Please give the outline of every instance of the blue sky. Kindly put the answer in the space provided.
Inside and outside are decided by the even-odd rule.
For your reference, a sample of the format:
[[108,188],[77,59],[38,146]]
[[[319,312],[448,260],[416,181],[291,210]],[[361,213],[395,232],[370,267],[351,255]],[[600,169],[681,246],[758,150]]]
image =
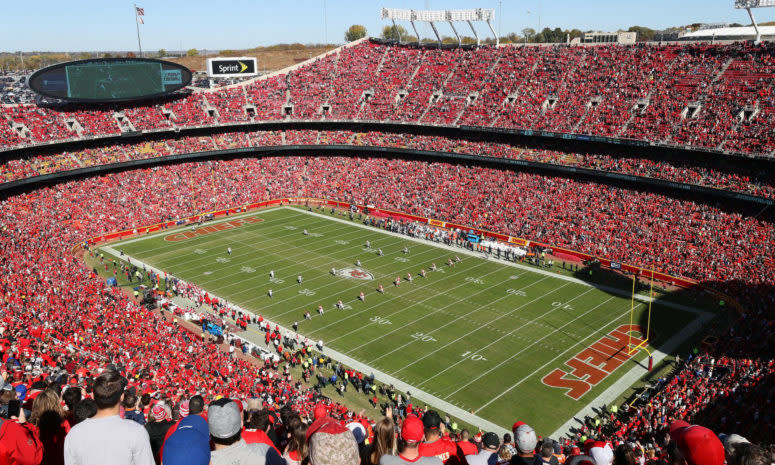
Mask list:
[[[145,9],[145,24],[140,26],[143,49],[153,51],[160,49],[237,49],[288,42],[321,43],[326,37],[330,43],[342,43],[344,30],[352,24],[363,24],[375,37],[386,23],[378,17],[382,6],[413,9],[496,8],[495,30],[502,24],[502,33],[517,32],[528,26],[537,29],[540,21],[541,26],[602,30],[615,30],[637,24],[657,29],[696,22],[737,22],[746,24],[750,21],[744,10],[735,10],[731,0],[502,0],[502,18],[498,0],[463,1],[455,0],[379,0],[279,0],[138,0],[138,5]],[[0,51],[58,51],[137,50],[137,41],[132,3],[112,0],[39,0],[32,4],[16,1],[4,1],[0,27]],[[775,21],[775,7],[756,10],[758,21]],[[489,33],[485,24],[477,28],[481,36]],[[422,36],[432,36],[431,28],[423,27]],[[452,35],[447,25],[440,25],[442,33]],[[324,28],[324,3],[326,7],[326,28]]]

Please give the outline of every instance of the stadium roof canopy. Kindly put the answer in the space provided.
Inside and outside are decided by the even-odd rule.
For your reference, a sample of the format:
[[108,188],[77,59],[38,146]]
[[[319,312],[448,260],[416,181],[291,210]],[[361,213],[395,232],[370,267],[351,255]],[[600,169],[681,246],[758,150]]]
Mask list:
[[[714,38],[718,40],[756,40],[757,36],[757,30],[752,26],[745,26],[741,27],[727,27],[704,29],[684,34],[680,40],[705,40]],[[775,39],[775,26],[759,26],[759,32],[762,39],[771,40]]]

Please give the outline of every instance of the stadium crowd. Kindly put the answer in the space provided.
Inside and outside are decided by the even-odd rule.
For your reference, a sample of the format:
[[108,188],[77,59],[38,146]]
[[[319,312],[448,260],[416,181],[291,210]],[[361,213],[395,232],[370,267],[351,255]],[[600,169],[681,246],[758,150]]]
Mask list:
[[434,136],[372,132],[295,130],[280,131],[261,131],[217,133],[211,136],[190,136],[131,144],[115,144],[81,150],[34,156],[21,159],[10,158],[0,165],[0,179],[6,182],[38,175],[97,165],[210,150],[285,145],[346,145],[402,148],[516,159],[599,170],[653,178],[744,193],[775,199],[775,181],[771,174],[744,165],[724,168],[719,168],[706,161],[660,160],[632,155],[627,151],[618,154],[606,153],[570,152],[556,144],[548,143],[544,146],[516,146],[503,143],[475,141]]
[[[574,440],[540,443],[533,429],[516,425],[513,437],[481,436],[482,452],[437,415],[413,408],[386,394],[379,401],[396,408],[395,423],[401,423],[402,461],[413,461],[417,455],[443,456],[446,463],[482,463],[466,456],[497,452],[504,463],[533,463],[533,453],[574,454],[574,446],[590,454],[589,463],[635,463],[614,457],[618,455],[674,459],[680,453],[693,465],[724,463],[720,439],[703,428],[674,422],[702,420],[717,433],[744,433],[750,440],[771,444],[773,413],[773,277],[764,258],[773,256],[774,224],[722,210],[713,206],[559,178],[417,161],[383,159],[289,157],[211,161],[137,170],[55,185],[7,198],[0,204],[0,355],[3,362],[0,403],[7,412],[21,399],[23,409],[0,429],[0,463],[123,463],[129,452],[116,453],[130,446],[137,463],[150,463],[166,452],[161,451],[166,433],[187,412],[198,413],[209,403],[199,448],[192,445],[193,436],[172,441],[167,453],[193,454],[177,462],[173,457],[163,463],[227,463],[227,456],[266,456],[267,463],[356,463],[364,450],[373,451],[381,440],[395,444],[392,419],[373,421],[328,402],[321,408],[314,390],[291,378],[280,365],[255,363],[217,350],[216,343],[170,321],[170,316],[143,307],[87,269],[71,248],[87,238],[261,199],[294,196],[345,199],[517,235],[705,281],[716,281],[723,290],[731,291],[751,312],[740,316],[722,342],[686,360],[647,405],[613,414],[610,419],[580,430]],[[730,446],[730,464],[743,450],[764,458],[759,446]],[[756,294],[723,288],[725,281],[770,290]],[[117,416],[148,422],[145,432],[116,421]],[[374,432],[373,447],[358,450],[357,442]],[[404,463],[371,455],[368,463]],[[452,429],[451,439],[434,439]],[[240,438],[267,445],[248,446]],[[254,431],[264,429],[273,442]],[[715,456],[701,456],[698,451],[712,451]],[[758,401],[740,404],[749,395]]]
[[[0,464],[74,463],[312,463],[440,463],[420,456],[441,457],[445,463],[587,463],[766,464],[774,458],[742,436],[765,445],[775,443],[774,280],[771,270],[775,247],[774,223],[711,205],[569,179],[439,163],[365,158],[288,157],[205,162],[141,169],[60,184],[9,197],[0,202]],[[90,237],[225,207],[285,196],[339,199],[455,222],[606,257],[705,282],[739,299],[746,309],[716,343],[685,356],[648,401],[630,408],[605,407],[602,417],[585,419],[572,438],[541,439],[529,426],[515,423],[512,435],[470,434],[388,389],[362,390],[373,404],[386,406],[386,417],[372,420],[321,397],[308,380],[321,379],[324,361],[265,322],[240,318],[265,330],[267,343],[283,356],[265,361],[220,350],[218,341],[176,323],[171,314],[149,310],[84,267],[71,248]],[[317,59],[287,74],[140,105],[92,107],[17,105],[15,76],[0,105],[0,149],[120,133],[272,120],[315,119],[370,120],[533,129],[622,137],[769,156],[774,152],[773,44],[512,47],[440,50],[363,42]],[[0,167],[2,181],[108,163],[226,148],[296,144],[343,144],[400,147],[521,159],[642,175],[775,198],[772,177],[740,166],[727,171],[705,163],[646,159],[637,155],[569,153],[549,145],[538,148],[437,137],[369,132],[287,130],[215,133],[211,136],[185,136],[5,160]],[[303,366],[302,381],[290,375],[289,366]],[[363,381],[364,373],[347,372],[349,378]]]
[[772,83],[775,70],[771,43],[698,44],[574,47],[565,46],[433,49],[363,42],[315,59],[292,71],[213,90],[199,91],[139,106],[111,105],[87,109],[65,106],[3,105],[0,117],[0,145],[4,147],[44,143],[76,137],[112,135],[128,131],[210,126],[257,121],[301,120],[368,120],[542,130],[626,138],[769,156],[775,151],[775,141],[770,130],[775,120]]

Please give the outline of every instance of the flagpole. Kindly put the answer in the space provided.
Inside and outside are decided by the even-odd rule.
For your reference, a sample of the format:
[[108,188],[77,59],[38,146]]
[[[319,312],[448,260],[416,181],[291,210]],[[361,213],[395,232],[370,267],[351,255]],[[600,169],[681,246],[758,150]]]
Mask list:
[[135,15],[136,23],[137,35],[139,54],[139,56],[142,57],[142,50],[139,31],[139,25],[137,8],[136,4],[133,4]]

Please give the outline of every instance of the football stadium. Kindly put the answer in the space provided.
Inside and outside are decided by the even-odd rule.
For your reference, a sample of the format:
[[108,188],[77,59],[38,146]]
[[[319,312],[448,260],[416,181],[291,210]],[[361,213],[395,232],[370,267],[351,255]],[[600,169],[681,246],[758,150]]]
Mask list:
[[[372,18],[336,19],[384,26],[380,34],[355,23],[341,41],[235,50],[143,51],[142,38],[152,43],[151,9],[131,4],[131,52],[55,53],[0,51],[0,357],[0,464],[483,464],[706,465],[775,463],[775,58],[770,0],[735,0],[719,11],[746,24],[711,23],[654,30],[638,26],[612,32],[519,28],[525,22],[501,2],[422,9],[372,8]],[[343,4],[322,5],[325,32],[334,10],[344,17]],[[539,10],[520,14],[554,16],[537,2]]]

